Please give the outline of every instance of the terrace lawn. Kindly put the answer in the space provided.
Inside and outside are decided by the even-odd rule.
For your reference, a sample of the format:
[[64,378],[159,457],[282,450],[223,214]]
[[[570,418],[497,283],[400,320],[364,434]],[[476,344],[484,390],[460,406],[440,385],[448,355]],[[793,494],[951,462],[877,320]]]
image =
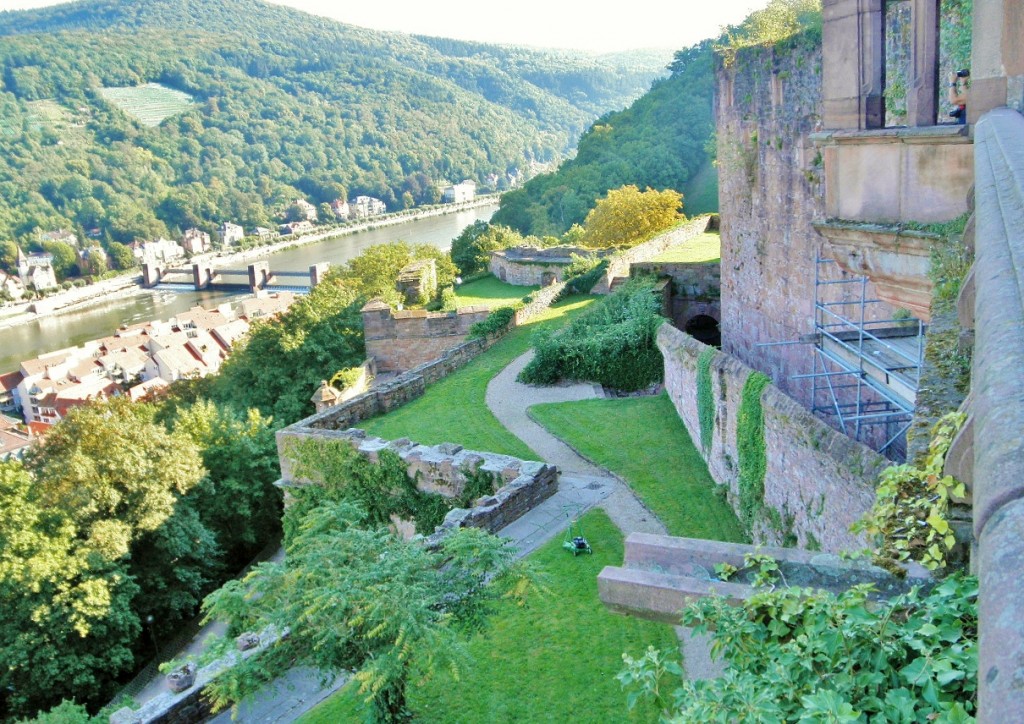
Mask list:
[[663,393],[655,397],[605,399],[538,405],[529,408],[529,414],[550,432],[567,442],[588,458],[620,475],[666,526],[670,535],[726,541],[743,542],[744,538],[739,522],[727,502],[715,495],[715,484],[667,395]]
[[155,83],[148,83],[140,86],[128,87],[103,87],[100,92],[106,100],[114,104],[146,126],[156,127],[165,119],[186,110],[193,102],[192,95]]
[[721,242],[719,233],[706,232],[666,251],[654,258],[652,262],[694,263],[713,262],[720,260],[721,252]]
[[533,335],[539,330],[559,328],[593,301],[593,297],[576,296],[557,303],[527,324],[512,331],[488,350],[461,369],[427,388],[423,396],[383,416],[367,420],[359,425],[369,434],[390,440],[404,437],[423,444],[455,442],[469,449],[501,453],[525,459],[538,459],[537,455],[502,425],[487,408],[485,401],[486,387],[490,380],[514,359],[529,349]]
[[[561,548],[561,539],[557,537],[528,558],[548,577],[548,594],[531,599],[525,608],[505,602],[492,617],[487,631],[467,639],[469,658],[457,681],[447,672],[439,672],[422,687],[411,686],[409,701],[417,722],[471,724],[498,722],[654,722],[658,714],[642,701],[632,713],[627,710],[626,697],[614,675],[622,668],[621,653],[641,654],[648,645],[667,650],[678,646],[672,627],[608,612],[598,598],[596,576],[605,565],[620,565],[623,557],[623,537],[603,511],[593,510],[582,518],[582,527],[595,553],[574,557]],[[349,685],[298,720],[299,724],[321,724],[362,721],[362,703],[354,687]]]
[[479,305],[491,307],[500,307],[514,304],[533,291],[538,290],[538,286],[517,286],[500,281],[491,274],[474,281],[463,284],[456,289],[459,307]]

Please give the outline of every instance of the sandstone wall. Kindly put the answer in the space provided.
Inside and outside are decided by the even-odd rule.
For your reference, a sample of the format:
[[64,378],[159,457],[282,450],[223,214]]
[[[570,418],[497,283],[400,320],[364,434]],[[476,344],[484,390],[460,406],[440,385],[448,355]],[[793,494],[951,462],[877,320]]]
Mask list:
[[[764,504],[778,513],[762,515],[752,529],[754,541],[777,546],[788,537],[799,546],[833,552],[864,547],[865,542],[852,535],[848,527],[870,507],[874,498],[874,480],[888,462],[879,455],[828,426],[775,386],[769,385],[762,394],[767,465]],[[713,479],[729,488],[729,500],[738,509],[738,481],[737,420],[743,386],[752,370],[733,356],[716,351],[711,362],[712,398],[715,402],[713,436],[704,456]],[[706,346],[669,325],[662,325],[657,340],[665,360],[665,386],[698,449],[702,446],[697,406],[697,360]]]
[[720,299],[720,285],[721,271],[719,262],[695,263],[669,262],[642,262],[631,265],[630,275],[651,274],[658,277],[670,277],[672,284],[670,317],[676,327],[683,329],[690,320],[700,315],[707,315],[719,322],[721,318]]
[[609,294],[615,277],[629,277],[632,264],[647,262],[669,249],[699,235],[712,228],[713,220],[717,217],[709,216],[700,216],[662,234],[649,241],[617,253],[609,257],[609,264],[604,274],[597,282],[591,292],[595,294]]
[[[821,125],[821,43],[804,37],[783,48],[744,48],[730,67],[717,67],[716,111],[722,243],[721,316],[722,349],[751,367],[767,374],[777,387],[808,408],[832,404],[825,392],[812,402],[812,381],[792,376],[815,372],[813,345],[805,343],[814,329],[815,276],[826,282],[852,278],[833,263],[816,263],[817,258],[831,258],[812,223],[825,219],[823,158],[809,138]],[[860,284],[822,286],[822,301],[837,302],[860,299]],[[894,431],[881,426],[869,426],[862,431],[862,439],[881,446]],[[869,305],[865,319],[891,319],[894,310],[886,303]],[[874,286],[867,284],[866,299],[878,298]],[[857,308],[833,306],[852,315]],[[841,402],[851,401],[841,389],[838,394]]]
[[381,302],[370,302],[362,310],[365,341],[367,356],[375,359],[380,371],[405,371],[439,357],[445,352],[462,343],[473,324],[485,320],[490,312],[490,308],[483,306],[466,307],[450,313],[439,313],[420,310],[392,310],[388,305]]

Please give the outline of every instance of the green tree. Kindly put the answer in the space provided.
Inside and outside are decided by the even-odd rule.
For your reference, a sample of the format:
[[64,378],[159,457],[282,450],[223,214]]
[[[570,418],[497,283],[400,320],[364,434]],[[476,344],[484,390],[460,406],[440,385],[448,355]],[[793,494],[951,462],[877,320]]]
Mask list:
[[56,276],[59,281],[62,281],[70,276],[76,275],[78,271],[78,254],[74,247],[64,242],[56,241],[43,242],[42,247],[45,252],[51,254],[53,258],[52,264]]
[[0,243],[0,267],[10,273],[16,273],[16,266],[18,251],[18,247],[13,241],[3,240]]
[[672,226],[681,219],[682,196],[677,192],[669,190],[659,192],[651,189],[641,192],[636,186],[628,185],[608,192],[606,197],[600,200],[587,216],[581,238],[585,245],[592,248],[600,248],[616,246],[631,246],[646,240],[656,233]]
[[206,618],[226,621],[232,630],[290,631],[262,653],[241,662],[211,683],[212,697],[219,707],[237,702],[297,664],[311,666],[328,675],[353,670],[361,692],[371,704],[375,722],[396,722],[410,720],[405,691],[413,671],[459,665],[464,654],[455,633],[482,627],[494,603],[503,595],[524,593],[525,571],[514,563],[514,551],[508,543],[477,529],[462,529],[445,540],[436,553],[417,542],[404,542],[385,528],[365,528],[363,512],[349,503],[325,501],[305,514],[288,540],[285,562],[262,564],[242,581],[232,581],[205,601]]
[[282,494],[273,484],[280,474],[275,436],[269,419],[264,417],[255,409],[251,409],[244,415],[206,400],[200,400],[187,408],[179,409],[173,422],[173,429],[190,437],[200,449],[207,475],[191,493],[190,498],[206,527],[215,532],[219,547],[226,552],[231,566],[241,566],[265,543],[280,532]]
[[111,242],[107,248],[112,268],[119,270],[128,270],[137,266],[138,261],[129,247],[123,244],[116,242]]
[[129,543],[116,526],[100,520],[83,530],[66,514],[66,509],[52,505],[41,485],[17,461],[0,463],[0,603],[5,613],[0,619],[0,718],[29,715],[57,704],[63,698],[96,703],[110,695],[115,679],[133,665],[132,645],[141,630],[130,603],[140,590],[122,561]]
[[236,344],[231,356],[225,361],[211,391],[214,401],[231,405],[240,410],[257,408],[263,416],[273,416],[279,425],[289,424],[313,411],[310,399],[321,380],[329,378],[338,368],[359,365],[365,358],[360,311],[365,299],[341,281],[333,271],[325,281],[315,287],[310,294],[298,300],[284,313],[272,319],[255,323],[246,339]]
[[524,244],[526,240],[520,233],[506,226],[489,224],[483,221],[478,221],[467,227],[452,241],[451,258],[462,274],[466,276],[488,270],[490,259],[490,252]]

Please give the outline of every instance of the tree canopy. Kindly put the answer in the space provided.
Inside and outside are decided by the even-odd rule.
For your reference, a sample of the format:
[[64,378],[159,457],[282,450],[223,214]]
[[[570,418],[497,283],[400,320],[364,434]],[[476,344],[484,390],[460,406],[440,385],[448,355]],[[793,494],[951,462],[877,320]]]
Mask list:
[[583,227],[582,241],[587,247],[604,248],[616,246],[633,246],[674,225],[682,218],[679,212],[682,202],[682,195],[673,190],[657,191],[650,189],[642,192],[635,186],[629,185],[608,192],[588,214]]

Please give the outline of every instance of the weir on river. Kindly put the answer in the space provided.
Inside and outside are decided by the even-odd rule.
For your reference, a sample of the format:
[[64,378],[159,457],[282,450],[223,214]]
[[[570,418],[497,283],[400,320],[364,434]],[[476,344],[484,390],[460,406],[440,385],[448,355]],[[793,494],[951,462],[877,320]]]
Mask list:
[[[226,301],[236,301],[248,295],[248,289],[220,290],[169,289],[142,290],[138,293],[110,298],[80,309],[37,319],[32,323],[0,330],[0,373],[16,370],[22,360],[31,359],[47,352],[77,345],[112,334],[121,325],[168,318],[196,306],[214,307]],[[412,244],[428,244],[448,250],[452,240],[467,226],[478,220],[488,220],[498,208],[493,204],[446,215],[415,219],[399,224],[357,232],[267,254],[258,260],[269,260],[272,270],[284,273],[304,272],[308,275],[310,266],[324,262],[339,267],[373,245],[402,241]]]

